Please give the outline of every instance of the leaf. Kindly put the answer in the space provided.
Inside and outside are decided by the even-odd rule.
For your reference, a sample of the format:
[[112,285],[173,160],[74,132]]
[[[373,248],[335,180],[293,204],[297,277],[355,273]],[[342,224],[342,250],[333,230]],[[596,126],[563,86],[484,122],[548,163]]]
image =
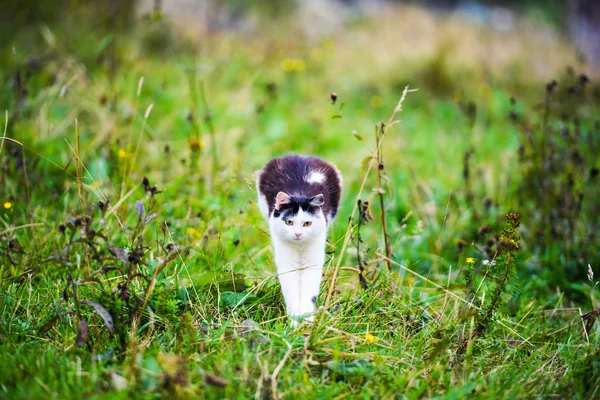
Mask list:
[[367,360],[361,358],[351,362],[335,361],[326,362],[328,363],[324,364],[332,371],[340,375],[345,376],[360,376],[369,377],[373,376],[374,372],[374,366]]
[[[38,330],[38,334],[44,334],[50,330],[56,323],[59,319],[57,314],[54,314],[51,318],[44,323]],[[63,301],[59,298],[59,302]]]
[[127,379],[123,377],[114,372],[111,372],[110,374],[113,388],[118,391],[126,389],[128,385]]
[[341,119],[342,117],[342,115],[338,114],[336,114],[332,116],[331,119]]
[[138,200],[137,199],[135,206],[136,212],[137,210],[138,217],[140,220],[142,219],[145,212],[144,206],[142,201]]
[[78,333],[76,341],[76,346],[79,347],[83,346],[87,341],[89,337],[89,333],[87,321],[85,319],[81,319],[79,323],[78,328]]
[[228,381],[223,378],[206,372],[204,374],[204,383],[207,385],[218,387],[224,387],[228,385]]
[[365,173],[369,163],[372,162],[370,161],[376,157],[370,156],[366,156],[361,163],[360,172],[361,176],[364,176]]
[[158,353],[158,361],[165,374],[165,384],[170,385],[175,384],[185,386],[188,382],[188,374],[183,357],[174,354],[164,353]]
[[588,335],[590,334],[592,329],[595,322],[600,316],[600,308],[593,310],[585,314],[581,315],[581,318],[585,321],[585,325],[584,325],[586,332],[587,336]]
[[140,378],[142,385],[145,389],[150,391],[154,390],[158,387],[161,382],[161,379],[163,375],[163,371],[155,357],[151,356],[144,359],[142,366],[140,370]]
[[81,303],[85,304],[94,308],[94,309],[100,316],[103,320],[106,326],[110,333],[114,333],[114,324],[113,319],[109,312],[100,304],[92,301],[82,300]]
[[115,256],[124,263],[126,264],[129,262],[128,258],[128,254],[127,250],[114,246],[110,248],[110,252]]
[[227,308],[233,308],[243,304],[250,300],[256,300],[256,295],[252,293],[240,292],[223,292],[221,295],[221,306]]
[[363,137],[359,134],[358,134],[356,130],[353,130],[352,133],[353,135],[357,140],[362,141],[363,139]]
[[104,157],[100,157],[93,160],[87,168],[89,172],[94,181],[99,182],[103,181],[108,177],[109,173],[109,168],[108,163]]
[[390,180],[386,175],[382,175],[382,178],[385,180],[387,188],[387,192],[390,193],[391,198],[389,199],[389,203],[393,202],[394,198],[394,193],[392,187],[391,181]]
[[146,219],[144,221],[145,225],[146,224],[156,217],[157,215],[157,213],[153,213],[146,217]]
[[443,339],[439,341],[426,358],[427,362],[435,359],[439,356],[447,349],[450,344],[450,340],[446,338],[443,338]]
[[270,339],[266,336],[259,332],[261,326],[257,322],[249,318],[245,320],[240,324],[244,327],[239,330],[239,335],[243,337],[247,337],[251,340],[257,340],[262,343],[269,343]]

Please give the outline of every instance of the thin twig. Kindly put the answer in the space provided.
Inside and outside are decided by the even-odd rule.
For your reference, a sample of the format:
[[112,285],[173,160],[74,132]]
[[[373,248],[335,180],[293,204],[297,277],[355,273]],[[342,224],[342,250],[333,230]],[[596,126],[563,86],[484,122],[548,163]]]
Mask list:
[[381,211],[381,220],[384,239],[385,250],[386,258],[387,258],[386,263],[388,271],[391,271],[391,265],[389,261],[391,257],[391,247],[389,241],[389,236],[387,229],[385,209],[385,205],[383,195],[384,191],[382,185],[382,178],[384,167],[382,152],[382,148],[383,138],[385,134],[385,125],[382,121],[376,129],[375,133],[376,141],[376,157],[378,165],[377,173],[378,185],[378,194]]

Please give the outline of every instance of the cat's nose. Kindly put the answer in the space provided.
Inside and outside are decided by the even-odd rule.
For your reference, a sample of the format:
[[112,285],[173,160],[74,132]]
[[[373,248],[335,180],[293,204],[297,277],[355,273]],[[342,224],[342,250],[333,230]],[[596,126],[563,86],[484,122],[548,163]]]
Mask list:
[[298,239],[300,237],[302,233],[295,233],[295,235]]

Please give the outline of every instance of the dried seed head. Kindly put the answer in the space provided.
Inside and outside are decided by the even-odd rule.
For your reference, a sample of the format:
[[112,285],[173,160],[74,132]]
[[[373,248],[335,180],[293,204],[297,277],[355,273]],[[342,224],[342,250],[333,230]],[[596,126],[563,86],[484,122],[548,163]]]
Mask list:
[[274,82],[269,82],[266,86],[266,91],[271,95],[275,95],[277,90],[277,84]]
[[516,228],[520,226],[520,216],[518,213],[514,212],[513,212],[509,214],[506,214],[506,219],[509,224],[514,228]]
[[338,96],[335,92],[331,92],[330,97],[330,101],[331,99],[332,104],[335,104],[337,100]]
[[486,197],[484,200],[484,207],[486,210],[487,211],[492,206],[493,202],[491,198],[490,197]]
[[58,229],[58,231],[62,234],[64,234],[66,231],[66,226],[63,224],[59,224]]
[[479,235],[484,235],[488,233],[489,233],[490,229],[489,225],[485,224],[481,226],[478,231]]
[[553,80],[548,83],[547,82],[546,88],[547,94],[551,94],[555,89],[557,85],[557,81],[555,80]]

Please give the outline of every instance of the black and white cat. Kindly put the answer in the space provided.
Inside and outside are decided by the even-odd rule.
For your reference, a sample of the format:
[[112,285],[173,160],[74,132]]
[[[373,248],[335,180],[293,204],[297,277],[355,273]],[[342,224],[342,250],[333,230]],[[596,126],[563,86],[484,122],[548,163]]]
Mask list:
[[310,318],[315,311],[315,305],[319,292],[325,258],[325,250],[327,231],[338,211],[342,189],[342,178],[338,168],[316,157],[291,155],[271,160],[257,175],[258,204],[260,210],[269,223],[270,233],[273,245],[278,276],[286,306],[287,314],[295,321],[301,318]]

